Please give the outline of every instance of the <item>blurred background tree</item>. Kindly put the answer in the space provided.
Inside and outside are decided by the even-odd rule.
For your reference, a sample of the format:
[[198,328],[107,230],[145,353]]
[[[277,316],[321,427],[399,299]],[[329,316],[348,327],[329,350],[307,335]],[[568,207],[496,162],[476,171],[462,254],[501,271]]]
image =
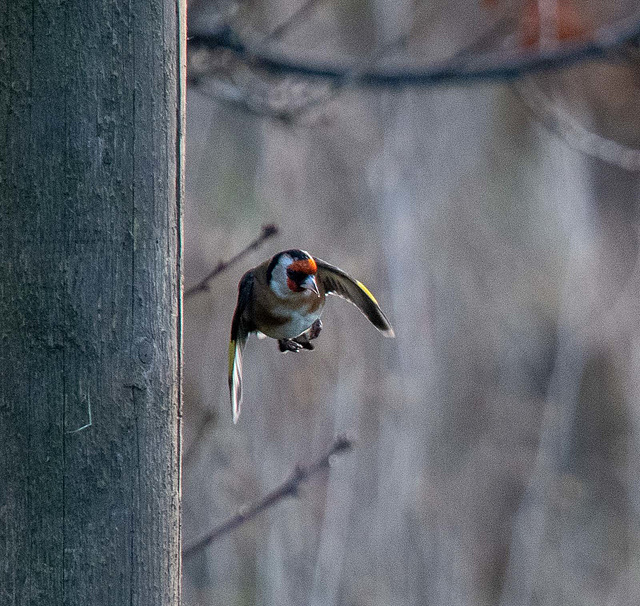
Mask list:
[[[384,0],[329,2],[191,0],[184,285],[191,286],[257,236],[263,223],[277,223],[279,234],[185,303],[185,452],[183,520],[186,545],[288,476],[294,464],[324,452],[337,433],[348,432],[358,444],[322,481],[306,486],[303,499],[286,501],[185,561],[185,604],[344,605],[627,605],[640,600],[640,408],[640,351],[638,251],[638,170],[640,166],[640,96],[637,39],[640,20],[636,3],[583,0],[424,2]],[[324,330],[313,353],[282,356],[272,341],[250,341],[245,356],[245,405],[238,427],[231,424],[226,383],[226,347],[238,280],[244,271],[281,249],[300,247],[355,274],[371,288],[395,327],[397,340],[381,339],[354,308],[334,299],[326,306]]]

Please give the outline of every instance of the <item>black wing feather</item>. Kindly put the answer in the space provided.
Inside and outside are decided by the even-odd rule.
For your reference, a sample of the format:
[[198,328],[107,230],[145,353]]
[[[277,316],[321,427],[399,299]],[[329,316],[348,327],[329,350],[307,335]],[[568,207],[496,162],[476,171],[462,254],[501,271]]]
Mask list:
[[388,320],[371,293],[363,284],[349,276],[346,272],[315,257],[318,268],[317,279],[324,285],[325,293],[340,296],[355,305],[372,323],[375,327],[388,337],[395,337],[394,332]]

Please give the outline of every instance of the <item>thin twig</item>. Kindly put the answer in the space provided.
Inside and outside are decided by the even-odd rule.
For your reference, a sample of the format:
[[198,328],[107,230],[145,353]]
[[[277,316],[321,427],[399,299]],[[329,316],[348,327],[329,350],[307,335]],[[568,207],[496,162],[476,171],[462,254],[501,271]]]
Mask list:
[[317,473],[331,467],[335,456],[351,450],[353,446],[353,442],[345,436],[338,436],[327,453],[307,466],[297,465],[291,477],[277,488],[266,495],[259,501],[251,505],[242,507],[239,512],[216,527],[203,537],[191,545],[183,549],[181,556],[185,559],[217,539],[248,521],[285,498],[297,495],[299,487]]
[[221,273],[237,262],[247,254],[260,246],[264,241],[278,233],[277,225],[272,224],[262,226],[262,231],[259,237],[257,238],[241,251],[229,260],[220,262],[208,275],[195,285],[184,292],[185,299],[199,292],[208,290],[209,286],[209,282]]

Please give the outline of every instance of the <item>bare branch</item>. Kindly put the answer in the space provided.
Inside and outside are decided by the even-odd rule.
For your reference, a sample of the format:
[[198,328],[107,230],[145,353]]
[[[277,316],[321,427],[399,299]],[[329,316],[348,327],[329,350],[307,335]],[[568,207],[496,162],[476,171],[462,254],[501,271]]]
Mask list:
[[353,84],[357,82],[361,74],[365,73],[369,69],[378,61],[395,49],[405,45],[409,35],[405,35],[389,43],[381,46],[376,50],[360,64],[354,67],[343,79],[331,82],[325,89],[324,95],[320,95],[295,109],[289,111],[281,118],[288,122],[294,122],[310,112],[313,109],[320,105],[326,104],[337,97]]
[[[373,50],[370,55],[352,65],[348,74],[343,79],[331,81],[288,76],[279,76],[252,69],[228,51],[217,51],[203,47],[194,48],[190,56],[190,72],[191,83],[198,86],[199,93],[219,102],[225,102],[255,115],[272,118],[286,124],[296,124],[315,109],[335,99],[351,86],[356,87],[361,75],[373,69],[378,62],[408,43],[414,33],[409,32]],[[498,39],[503,38],[515,21],[514,14],[504,14],[494,25],[465,47],[461,48],[450,61],[486,51]],[[262,38],[261,45],[273,41],[273,36],[278,37],[299,21],[300,13],[305,14],[321,0],[309,0],[304,5],[270,34]],[[239,68],[251,73],[253,78],[237,81],[233,72]],[[207,73],[210,77],[204,78]]]
[[298,465],[289,479],[254,504],[242,507],[238,513],[216,527],[203,537],[191,545],[183,549],[182,554],[184,560],[227,533],[235,529],[285,498],[297,495],[299,487],[317,473],[330,468],[335,457],[352,449],[354,443],[344,435],[338,436],[327,453],[307,466]]
[[[529,73],[562,67],[590,59],[602,59],[610,52],[640,37],[640,13],[619,21],[615,25],[598,28],[590,40],[577,42],[566,41],[556,47],[537,51],[500,49],[462,57],[457,55],[451,59],[425,67],[408,66],[398,71],[390,70],[369,70],[361,72],[357,64],[300,61],[263,45],[245,44],[230,26],[210,35],[196,34],[189,39],[189,48],[225,49],[255,69],[262,69],[270,73],[280,75],[294,75],[310,78],[317,78],[338,82],[347,80],[360,86],[381,86],[394,87],[408,85],[430,86],[455,83],[462,84],[478,80],[510,80]],[[354,83],[354,71],[358,75]]]
[[209,286],[209,282],[221,273],[237,262],[250,252],[259,247],[264,241],[278,233],[278,227],[273,224],[263,225],[261,235],[228,261],[221,261],[208,275],[195,285],[184,292],[184,299],[185,299],[199,292],[208,290]]
[[523,79],[513,84],[513,89],[538,122],[562,140],[571,148],[581,153],[598,159],[604,162],[618,166],[630,172],[640,171],[640,149],[630,147],[589,130],[555,104],[532,79]]

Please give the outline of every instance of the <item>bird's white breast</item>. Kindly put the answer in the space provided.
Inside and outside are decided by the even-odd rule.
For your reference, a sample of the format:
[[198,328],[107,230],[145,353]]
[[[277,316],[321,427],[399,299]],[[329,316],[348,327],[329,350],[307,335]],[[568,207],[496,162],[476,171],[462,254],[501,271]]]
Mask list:
[[320,318],[322,311],[322,306],[312,312],[303,308],[293,309],[289,307],[281,306],[277,306],[270,311],[275,315],[287,319],[286,323],[279,326],[274,326],[269,332],[268,336],[278,339],[287,338],[293,338],[298,336],[310,328],[315,321]]

